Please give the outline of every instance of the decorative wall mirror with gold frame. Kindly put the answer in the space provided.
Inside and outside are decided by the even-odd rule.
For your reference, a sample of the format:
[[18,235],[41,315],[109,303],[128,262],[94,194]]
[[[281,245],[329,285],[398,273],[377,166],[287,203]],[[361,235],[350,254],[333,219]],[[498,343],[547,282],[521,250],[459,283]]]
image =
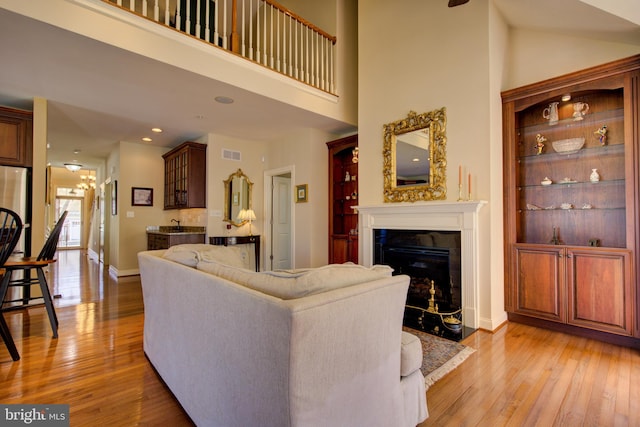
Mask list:
[[223,181],[225,189],[224,208],[224,214],[223,221],[227,222],[234,226],[239,227],[247,223],[249,220],[240,220],[237,218],[241,209],[252,209],[252,188],[253,184],[240,168],[236,172],[231,174],[228,179]]
[[419,114],[411,110],[406,118],[384,125],[383,164],[384,194],[384,202],[409,202],[435,200],[441,200],[446,198],[446,108],[439,109]]

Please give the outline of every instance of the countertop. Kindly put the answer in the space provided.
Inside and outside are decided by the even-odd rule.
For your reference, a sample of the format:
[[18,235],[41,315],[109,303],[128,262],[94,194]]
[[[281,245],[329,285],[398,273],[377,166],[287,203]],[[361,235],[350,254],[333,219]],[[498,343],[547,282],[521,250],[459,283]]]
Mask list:
[[206,234],[206,228],[198,226],[148,226],[145,231],[149,234],[172,235],[199,234]]

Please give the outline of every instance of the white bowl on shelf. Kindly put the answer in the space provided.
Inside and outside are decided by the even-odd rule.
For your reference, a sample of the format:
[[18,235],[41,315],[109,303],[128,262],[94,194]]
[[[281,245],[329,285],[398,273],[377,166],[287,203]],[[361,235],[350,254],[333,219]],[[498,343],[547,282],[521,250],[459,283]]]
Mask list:
[[554,141],[552,143],[553,148],[556,152],[566,154],[573,153],[579,151],[583,146],[585,142],[585,138],[581,137],[582,138],[573,138]]

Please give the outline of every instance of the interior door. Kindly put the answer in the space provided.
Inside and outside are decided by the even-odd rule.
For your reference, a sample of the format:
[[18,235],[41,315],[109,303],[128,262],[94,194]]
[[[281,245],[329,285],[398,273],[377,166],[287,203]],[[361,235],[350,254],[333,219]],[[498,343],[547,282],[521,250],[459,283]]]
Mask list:
[[288,176],[273,176],[272,181],[272,220],[271,227],[272,235],[271,270],[276,269],[288,269],[292,267],[291,252],[291,195],[292,191],[291,186],[291,178]]

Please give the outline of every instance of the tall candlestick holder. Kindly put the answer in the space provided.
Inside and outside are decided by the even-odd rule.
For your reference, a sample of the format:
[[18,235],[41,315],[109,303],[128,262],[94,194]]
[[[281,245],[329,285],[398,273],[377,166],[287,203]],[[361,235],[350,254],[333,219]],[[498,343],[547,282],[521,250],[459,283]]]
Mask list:
[[459,193],[458,202],[465,201],[465,199],[463,197],[463,188],[462,184],[459,184]]

